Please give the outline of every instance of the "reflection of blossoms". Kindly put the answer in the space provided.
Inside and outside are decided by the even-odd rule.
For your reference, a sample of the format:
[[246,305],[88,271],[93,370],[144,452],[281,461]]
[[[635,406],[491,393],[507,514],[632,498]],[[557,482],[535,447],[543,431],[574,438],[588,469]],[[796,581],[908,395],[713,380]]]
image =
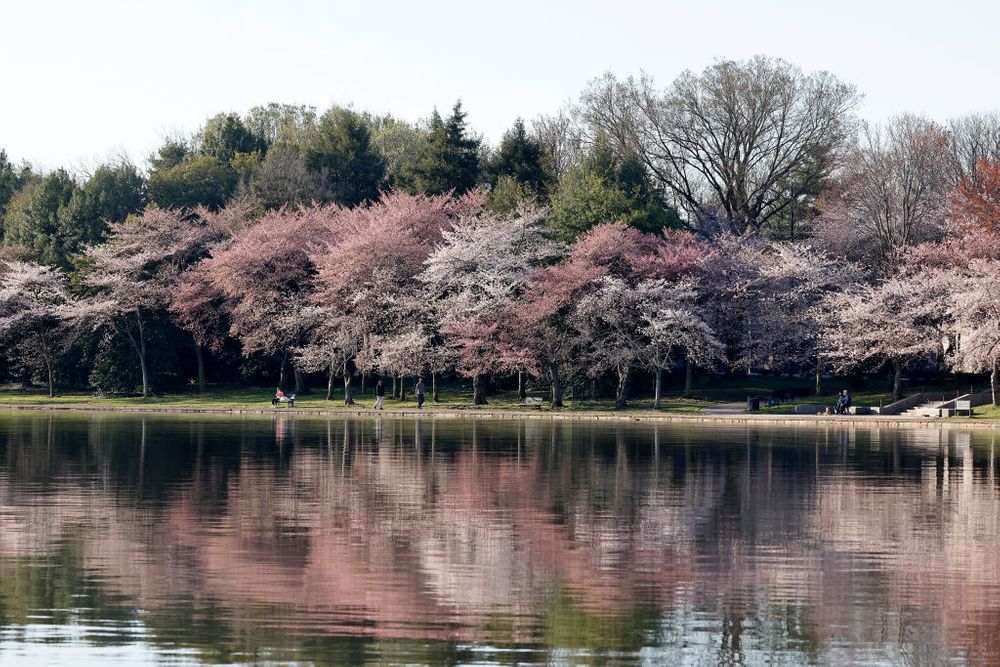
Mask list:
[[[92,469],[36,446],[49,427],[37,419],[35,434],[7,440],[8,464],[0,481],[0,560],[53,554],[72,533],[79,542],[83,567],[113,593],[135,599],[152,612],[177,600],[212,600],[246,618],[264,609],[275,624],[307,620],[310,632],[481,641],[498,639],[528,643],[545,642],[554,610],[567,599],[574,614],[602,619],[589,632],[602,633],[608,621],[652,609],[662,625],[709,633],[697,641],[715,642],[716,623],[744,624],[741,651],[778,650],[799,656],[803,641],[831,660],[836,646],[964,646],[971,626],[999,612],[991,592],[1000,584],[1000,568],[993,558],[1000,536],[1000,500],[990,463],[973,460],[984,436],[933,430],[689,429],[658,426],[592,425],[584,432],[574,423],[432,421],[419,423],[393,420],[323,422],[280,418],[273,426],[283,455],[273,460],[253,445],[272,442],[272,422],[242,422],[247,446],[238,462],[206,456],[203,464],[168,486],[161,505],[89,481]],[[146,432],[169,431],[171,448],[185,443],[171,423],[150,419]],[[100,449],[96,468],[114,474],[114,449]],[[108,426],[94,418],[90,441],[106,442]],[[781,634],[786,622],[795,624],[798,639]],[[126,473],[141,485],[143,467]],[[880,635],[887,626],[903,641]],[[185,425],[195,448],[200,435]],[[901,464],[900,475],[878,472]]]

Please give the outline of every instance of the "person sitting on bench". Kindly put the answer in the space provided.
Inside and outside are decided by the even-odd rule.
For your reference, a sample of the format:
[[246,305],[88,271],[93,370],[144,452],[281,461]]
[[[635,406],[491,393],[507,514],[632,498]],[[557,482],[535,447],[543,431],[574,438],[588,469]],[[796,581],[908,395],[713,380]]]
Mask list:
[[276,407],[281,403],[287,403],[290,407],[294,405],[295,395],[293,394],[286,396],[279,386],[276,390],[274,398],[272,398],[272,407]]
[[847,414],[848,410],[851,406],[852,400],[847,390],[845,388],[841,393],[836,403],[835,412],[840,415]]

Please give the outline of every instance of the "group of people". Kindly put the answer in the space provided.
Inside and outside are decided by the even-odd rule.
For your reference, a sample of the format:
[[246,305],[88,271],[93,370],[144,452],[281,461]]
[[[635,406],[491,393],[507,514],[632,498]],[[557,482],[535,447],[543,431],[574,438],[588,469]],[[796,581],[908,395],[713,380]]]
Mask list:
[[[385,386],[380,378],[376,383],[375,388],[375,401],[373,409],[380,410],[384,409]],[[425,392],[426,388],[422,377],[418,377],[418,380],[415,386],[415,394],[417,402],[417,409],[422,411],[422,406],[425,400]]]
[[835,405],[835,410],[836,414],[847,414],[848,411],[852,404],[852,398],[846,389],[839,395]]
[[[385,386],[380,378],[374,388],[375,398],[373,409],[380,410],[384,410]],[[422,406],[425,401],[425,392],[426,388],[422,377],[419,377],[415,387],[415,393],[417,401],[417,409],[422,411]],[[287,398],[279,386],[276,390],[274,398],[272,400],[272,406],[276,406],[280,403],[290,402],[294,401],[294,394]]]
[[840,415],[844,415],[848,413],[852,403],[852,399],[847,389],[841,391],[831,413],[831,408],[827,407],[820,412],[820,414],[827,415],[833,414]]

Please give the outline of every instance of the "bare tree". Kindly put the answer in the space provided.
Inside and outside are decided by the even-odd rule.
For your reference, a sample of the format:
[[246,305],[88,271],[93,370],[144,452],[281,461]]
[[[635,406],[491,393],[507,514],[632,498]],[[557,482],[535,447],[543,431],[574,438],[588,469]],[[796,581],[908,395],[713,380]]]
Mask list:
[[699,73],[685,72],[664,92],[657,91],[650,77],[619,79],[610,73],[592,82],[583,94],[578,112],[590,133],[605,132],[618,147],[634,150],[684,214],[690,227],[709,234],[729,229],[737,234],[756,233],[776,219],[802,195],[809,195],[831,170],[834,155],[852,134],[852,111],[859,98],[854,88],[823,71],[807,75],[783,60],[759,56],[747,61],[722,60]]
[[977,161],[983,159],[995,162],[1000,161],[1000,113],[993,112],[986,114],[972,114],[951,120],[949,124],[951,148],[958,177],[972,177],[976,172]]
[[904,115],[892,119],[885,126],[864,127],[859,144],[849,155],[844,168],[821,207],[821,214],[815,225],[814,237],[818,245],[853,259],[866,259],[875,264],[882,264],[898,255],[906,247],[937,238],[943,233],[949,194],[955,183],[948,133],[941,126],[918,116]]
[[540,116],[532,122],[533,135],[542,147],[543,168],[550,177],[560,179],[580,160],[582,153],[582,139],[580,129],[577,125],[570,110],[561,108],[556,114],[549,116]]

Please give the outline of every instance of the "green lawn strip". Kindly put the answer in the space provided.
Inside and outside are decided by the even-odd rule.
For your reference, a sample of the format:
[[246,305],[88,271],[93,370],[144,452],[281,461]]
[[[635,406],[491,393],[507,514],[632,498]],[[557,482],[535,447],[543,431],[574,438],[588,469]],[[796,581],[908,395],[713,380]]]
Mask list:
[[[266,388],[246,388],[210,391],[203,394],[192,392],[161,394],[144,399],[140,397],[98,397],[85,393],[61,393],[50,399],[42,390],[29,390],[7,387],[0,390],[0,405],[47,406],[69,408],[110,408],[243,409],[258,409],[269,408],[273,390]],[[488,396],[488,404],[484,406],[473,406],[471,389],[449,388],[441,391],[439,403],[433,403],[429,395],[424,407],[428,409],[509,410],[522,410],[527,409],[514,391],[496,392]],[[342,388],[331,401],[326,400],[323,391],[299,396],[295,402],[295,409],[337,410],[344,408]],[[706,405],[719,402],[703,398],[685,398],[678,396],[665,396],[661,403],[661,411],[695,412]],[[564,412],[602,412],[614,410],[614,401],[610,399],[598,400],[565,400]],[[411,391],[404,402],[387,397],[385,404],[387,409],[413,409],[418,406]],[[629,409],[637,411],[653,411],[652,397],[641,397],[629,402]],[[355,396],[355,409],[371,408],[374,401],[373,394],[357,392]],[[548,395],[531,391],[528,395],[536,395],[548,399]]]
[[[161,394],[145,399],[136,396],[122,397],[98,397],[82,392],[64,392],[50,399],[42,389],[24,390],[14,386],[0,387],[0,405],[48,406],[66,408],[118,408],[242,410],[269,409],[273,389],[260,387],[216,388],[203,394],[193,391]],[[776,391],[808,387],[806,379],[758,376],[704,380],[685,398],[679,389],[664,393],[659,410],[654,410],[652,395],[641,395],[629,400],[628,412],[695,413],[705,407],[722,403],[743,402],[749,396],[769,397]],[[529,410],[513,391],[491,392],[486,406],[473,406],[471,388],[455,384],[442,387],[439,403],[432,403],[429,393],[424,409],[437,410],[477,410],[490,411]],[[792,414],[797,404],[834,405],[837,393],[848,385],[844,382],[826,381],[824,395],[800,397],[772,407],[762,405],[761,413]],[[301,395],[295,401],[295,409],[334,411],[344,409],[342,388],[338,388],[332,400],[326,400],[323,390]],[[876,406],[891,403],[891,395],[884,390],[885,382],[872,382],[870,386],[851,393],[855,406]],[[616,411],[612,398],[574,400],[568,393],[562,412],[596,413]],[[415,409],[417,404],[410,389],[404,402],[386,397],[386,409]],[[369,385],[366,394],[356,390],[354,409],[371,408],[375,399]],[[976,418],[1000,418],[1000,410],[984,406],[975,410]],[[546,401],[542,409],[548,410],[548,392],[540,388],[529,388],[527,395],[541,397]],[[947,391],[954,388],[929,386],[908,390]]]
[[[1000,407],[992,405],[983,405],[985,406],[980,406],[973,409],[973,419],[1000,419]],[[954,418],[958,419],[967,419],[967,417],[963,416]]]

